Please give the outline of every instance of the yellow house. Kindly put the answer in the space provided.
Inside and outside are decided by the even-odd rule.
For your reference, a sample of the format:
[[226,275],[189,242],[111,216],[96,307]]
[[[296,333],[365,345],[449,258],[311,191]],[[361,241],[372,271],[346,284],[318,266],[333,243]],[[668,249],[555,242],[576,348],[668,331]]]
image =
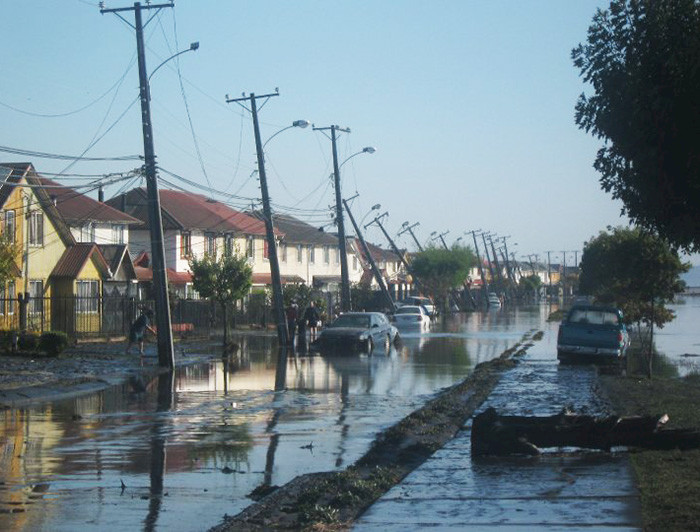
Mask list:
[[[0,190],[0,204],[3,233],[14,240],[17,251],[17,275],[3,285],[4,296],[1,300],[0,326],[5,329],[21,327],[19,297],[28,298],[26,310],[26,328],[33,331],[60,330],[68,333],[100,331],[101,316],[99,300],[103,280],[109,276],[109,268],[102,254],[94,243],[78,244],[31,163],[0,164],[0,176],[3,180]],[[76,299],[76,296],[96,296],[90,300]]]

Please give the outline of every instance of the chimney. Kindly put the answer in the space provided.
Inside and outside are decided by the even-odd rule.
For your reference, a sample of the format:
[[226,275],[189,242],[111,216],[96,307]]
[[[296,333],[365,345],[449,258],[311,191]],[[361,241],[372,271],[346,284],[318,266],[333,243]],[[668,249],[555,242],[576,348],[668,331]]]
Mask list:
[[100,186],[98,190],[98,201],[102,203],[104,202],[104,192],[102,186]]

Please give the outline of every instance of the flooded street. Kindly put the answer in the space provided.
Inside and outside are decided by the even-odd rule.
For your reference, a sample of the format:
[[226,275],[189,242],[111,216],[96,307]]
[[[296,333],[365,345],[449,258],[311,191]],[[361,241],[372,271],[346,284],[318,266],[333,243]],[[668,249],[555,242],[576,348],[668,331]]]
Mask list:
[[108,527],[115,530],[204,530],[220,522],[225,514],[235,514],[253,502],[245,496],[260,484],[282,485],[299,474],[343,468],[365,453],[376,434],[423,404],[436,391],[464,379],[477,363],[493,358],[518,341],[525,332],[543,325],[547,309],[543,307],[529,310],[503,311],[462,316],[426,334],[404,332],[402,345],[385,355],[340,357],[298,356],[287,361],[285,391],[275,392],[277,354],[270,337],[240,337],[240,354],[228,359],[179,369],[174,376],[162,376],[149,382],[135,381],[100,393],[71,400],[3,412],[0,494],[0,526],[8,530],[99,530]]
[[[345,468],[365,453],[377,433],[424,404],[437,391],[464,379],[478,363],[494,358],[534,328],[546,331],[520,370],[523,386],[495,395],[491,401],[502,409],[525,414],[550,414],[568,404],[596,413],[600,407],[578,400],[590,394],[592,371],[580,368],[556,369],[556,323],[546,323],[549,306],[523,309],[461,315],[424,334],[404,332],[402,344],[386,355],[336,356],[302,355],[289,359],[284,373],[276,367],[277,353],[270,337],[241,336],[239,354],[206,364],[185,367],[149,381],[135,380],[93,395],[3,412],[0,482],[0,527],[4,530],[204,530],[219,523],[225,514],[234,515],[253,502],[246,495],[262,484],[281,486],[299,474]],[[692,326],[700,315],[700,302],[693,299],[676,307],[679,321],[666,327],[657,339],[660,349],[679,349],[681,353],[700,352]],[[273,391],[282,375],[284,391]]]

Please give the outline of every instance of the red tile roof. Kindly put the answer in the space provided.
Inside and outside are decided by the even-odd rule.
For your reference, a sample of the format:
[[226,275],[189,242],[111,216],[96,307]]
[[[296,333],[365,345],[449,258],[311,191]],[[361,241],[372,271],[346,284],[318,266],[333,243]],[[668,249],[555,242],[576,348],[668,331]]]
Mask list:
[[[188,272],[178,272],[168,267],[166,270],[168,282],[177,285],[183,285],[192,281],[192,275]],[[137,280],[141,282],[146,281],[152,281],[153,273],[151,268],[139,266],[134,266],[137,278]]]
[[50,198],[54,201],[57,209],[67,223],[72,226],[82,225],[88,222],[112,222],[124,224],[140,224],[141,221],[108,205],[100,202],[73,189],[49,179],[40,177],[39,182],[46,187],[45,189]]
[[[159,192],[164,228],[188,229],[198,229],[218,233],[240,233],[250,235],[265,235],[265,226],[261,220],[238,211],[223,203],[196,193],[162,189]],[[145,188],[138,188],[106,201],[109,205],[119,208],[124,204],[124,210],[140,220],[148,227],[147,197]],[[274,230],[279,237],[282,233],[278,230]]]
[[66,249],[54,268],[50,276],[54,277],[77,278],[88,260],[92,258],[96,261],[97,268],[103,276],[109,275],[109,267],[102,254],[96,244],[92,243],[77,243]]

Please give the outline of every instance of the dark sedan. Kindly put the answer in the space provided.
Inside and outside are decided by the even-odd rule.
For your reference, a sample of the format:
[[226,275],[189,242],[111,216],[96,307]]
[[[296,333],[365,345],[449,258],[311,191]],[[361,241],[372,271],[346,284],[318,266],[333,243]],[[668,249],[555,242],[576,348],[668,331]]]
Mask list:
[[389,351],[391,344],[398,339],[398,332],[383,313],[375,312],[349,312],[341,315],[335,320],[322,330],[314,346],[324,350],[333,349],[372,352],[375,346],[382,348],[385,353]]

